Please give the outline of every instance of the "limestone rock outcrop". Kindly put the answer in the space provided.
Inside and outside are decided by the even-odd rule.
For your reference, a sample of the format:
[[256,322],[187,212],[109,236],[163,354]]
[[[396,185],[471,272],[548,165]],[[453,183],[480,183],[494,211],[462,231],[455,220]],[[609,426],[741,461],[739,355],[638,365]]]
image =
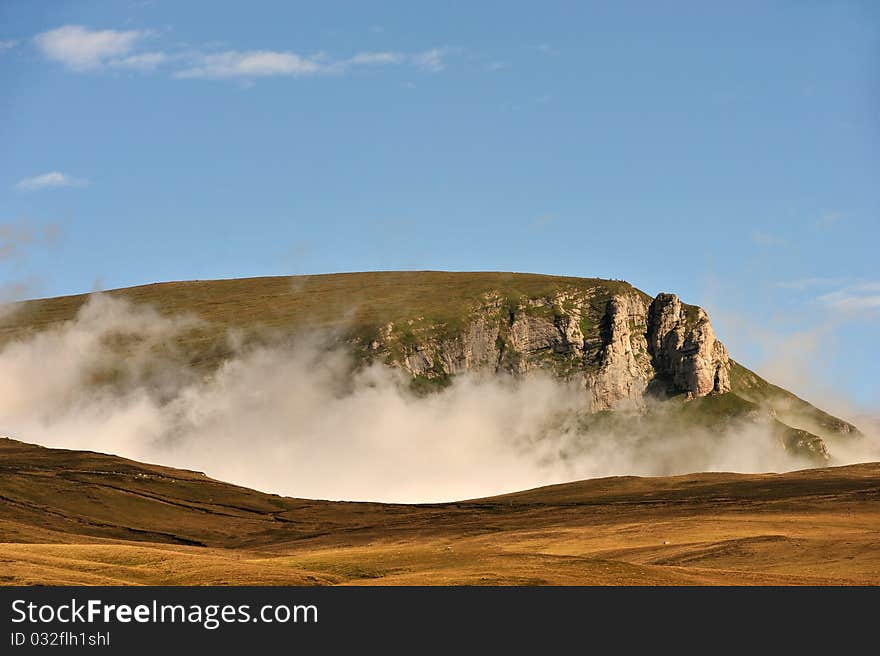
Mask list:
[[602,344],[595,367],[585,368],[584,375],[591,408],[595,410],[609,409],[624,403],[639,405],[643,403],[645,391],[653,373],[645,339],[646,319],[646,309],[644,301],[636,296],[615,296],[608,302],[607,313],[603,318],[599,333]]
[[726,349],[716,337],[708,317],[702,308],[692,307],[685,308],[675,294],[659,294],[649,307],[647,336],[648,347],[654,359],[654,365],[659,377],[668,379],[668,390],[674,393],[682,391],[693,396],[704,396],[712,392],[724,393],[730,390],[730,364]]
[[623,292],[609,294],[607,290],[561,290],[554,295],[510,301],[493,292],[485,294],[477,301],[465,324],[456,330],[434,325],[420,317],[384,326],[368,346],[368,350],[385,361],[427,381],[439,381],[467,371],[489,369],[519,376],[538,369],[546,370],[563,379],[583,381],[587,403],[593,411],[616,408],[622,404],[643,405],[648,394],[702,396],[730,391],[730,363],[725,347],[717,340],[709,319],[701,308],[685,305],[673,294],[660,294],[654,299],[632,288]]

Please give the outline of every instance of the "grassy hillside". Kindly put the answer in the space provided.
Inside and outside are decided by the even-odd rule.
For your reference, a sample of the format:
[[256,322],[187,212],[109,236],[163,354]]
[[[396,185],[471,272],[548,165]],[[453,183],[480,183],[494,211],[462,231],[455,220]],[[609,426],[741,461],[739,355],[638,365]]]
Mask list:
[[265,494],[212,479],[201,473],[142,463],[115,456],[92,452],[45,448],[0,437],[0,524],[3,541],[65,542],[70,534],[97,540],[112,539],[179,545],[222,547],[240,547],[308,537],[341,521],[345,525],[356,523],[358,514],[374,505],[337,502],[317,503]]
[[[158,283],[109,291],[109,295],[152,305],[168,316],[189,311],[220,327],[248,328],[259,325],[271,328],[346,326],[355,331],[420,316],[441,323],[462,321],[482,294],[495,291],[512,300],[544,297],[560,289],[597,290],[601,301],[616,293],[633,291],[648,296],[622,281],[513,273],[481,272],[391,271]],[[72,319],[89,295],[82,294],[19,303],[16,310],[0,320],[0,339],[8,339],[26,329],[38,330],[57,322]]]
[[[341,338],[371,339],[388,322],[405,325],[409,319],[444,332],[461,330],[486,293],[496,293],[512,305],[523,300],[544,298],[562,290],[587,291],[598,318],[605,312],[605,305],[613,294],[634,293],[649,301],[650,297],[623,281],[516,273],[479,272],[393,271],[160,283],[109,291],[108,295],[151,306],[166,316],[189,314],[203,320],[200,325],[179,335],[174,346],[196,370],[211,371],[231,354],[227,337],[230,331],[237,331],[245,342],[267,341],[305,329],[335,330]],[[785,390],[769,383],[732,361],[731,380],[735,396],[722,403],[708,402],[690,409],[695,417],[705,410],[710,418],[726,413],[734,417],[753,406],[774,412],[778,420],[800,433],[785,436],[786,444],[813,438],[804,431],[823,437],[859,434],[855,427],[818,409]],[[74,318],[90,295],[84,294],[22,302],[0,317],[0,345]],[[124,339],[114,345],[123,356],[127,345]],[[600,326],[582,324],[585,329],[598,335]],[[688,317],[696,314],[696,306],[683,306]],[[540,306],[529,311],[550,311]]]
[[[419,317],[428,323],[454,330],[462,327],[472,309],[487,292],[498,292],[512,302],[551,295],[561,289],[591,290],[601,309],[613,293],[633,292],[648,296],[622,281],[512,273],[478,272],[393,271],[158,283],[109,291],[108,295],[150,305],[165,315],[193,314],[204,321],[205,325],[181,337],[180,344],[197,367],[212,368],[228,355],[224,340],[228,330],[241,330],[245,339],[271,338],[273,334],[301,330],[334,328],[347,336],[372,337],[381,326]],[[73,318],[90,295],[81,294],[18,303],[0,319],[0,345],[28,333],[38,331]]]
[[644,412],[609,411],[580,415],[579,428],[585,433],[593,432],[602,435],[611,435],[623,441],[637,439],[644,444],[664,444],[667,437],[696,432],[704,442],[722,439],[747,425],[755,425],[768,432],[780,446],[793,455],[800,456],[803,467],[828,465],[832,458],[822,437],[805,430],[794,428],[771,416],[767,416],[766,408],[759,404],[745,399],[733,392],[687,400],[680,395],[660,404],[651,404]]
[[486,499],[419,506],[299,500],[269,495],[216,481],[197,473],[143,464],[109,455],[45,448],[0,438],[0,584],[171,585],[233,584],[240,585],[389,584],[405,585],[634,584],[638,585],[880,583],[880,553],[876,548],[880,471],[877,463],[779,474],[743,475],[718,473],[659,478],[617,477],[562,484]]
[[731,387],[734,394],[758,406],[771,409],[774,415],[783,423],[801,430],[809,432],[824,438],[832,438],[844,435],[858,437],[862,435],[855,426],[823,411],[788,391],[769,382],[731,359]]

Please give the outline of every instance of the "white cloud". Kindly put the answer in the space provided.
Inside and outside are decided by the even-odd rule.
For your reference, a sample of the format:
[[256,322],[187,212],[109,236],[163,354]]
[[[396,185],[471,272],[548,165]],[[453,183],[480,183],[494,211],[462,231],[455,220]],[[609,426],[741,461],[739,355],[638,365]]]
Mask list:
[[404,64],[408,63],[432,71],[443,70],[443,57],[452,50],[445,48],[436,48],[422,53],[408,54],[391,51],[367,52],[358,53],[347,59],[332,60],[322,53],[306,57],[290,51],[229,51],[196,55],[189,66],[173,74],[178,78],[204,78],[213,79],[267,77],[277,76],[300,77],[341,74],[357,67]]
[[880,295],[874,295],[860,296],[856,295],[848,296],[835,293],[822,298],[826,302],[841,310],[854,311],[873,309],[880,308]]
[[152,71],[169,59],[167,54],[160,52],[146,52],[111,61],[110,65],[119,68],[125,68],[143,71]]
[[14,48],[19,42],[15,40],[0,40],[0,52]]
[[356,65],[389,64],[400,63],[404,58],[403,54],[395,52],[366,52],[357,54],[348,60],[348,63]]
[[[445,58],[456,50],[448,47],[439,47],[415,53],[407,53],[392,51],[369,51],[357,53],[347,58],[332,59],[323,53],[305,55],[285,50],[211,50],[210,46],[186,52],[156,50],[145,53],[141,47],[143,40],[155,33],[142,30],[94,30],[78,25],[67,25],[35,35],[33,40],[40,51],[49,59],[59,62],[72,71],[81,72],[112,69],[126,69],[152,73],[161,65],[173,64],[173,78],[240,79],[246,81],[262,77],[302,77],[341,74],[356,68],[390,65],[408,65],[437,73],[445,68]],[[491,71],[504,66],[501,61],[490,65]]]
[[445,68],[444,57],[451,53],[452,49],[445,47],[440,48],[435,48],[413,55],[411,60],[419,67],[434,72],[442,71]]
[[84,186],[88,184],[87,180],[73,177],[58,171],[54,171],[45,174],[23,179],[16,184],[16,188],[26,191],[34,191],[48,188]]
[[867,282],[848,286],[837,291],[822,295],[818,299],[821,303],[840,311],[855,313],[863,312],[880,308],[880,282]]
[[72,70],[80,72],[97,69],[115,58],[123,57],[132,51],[138,41],[148,34],[143,31],[92,30],[78,25],[66,25],[61,27],[38,34],[34,39],[37,46],[47,58],[61,63]]
[[300,77],[332,72],[332,65],[323,64],[318,58],[303,57],[291,52],[265,51],[228,51],[219,53],[199,55],[195,64],[174,74],[177,78],[215,78],[286,76]]

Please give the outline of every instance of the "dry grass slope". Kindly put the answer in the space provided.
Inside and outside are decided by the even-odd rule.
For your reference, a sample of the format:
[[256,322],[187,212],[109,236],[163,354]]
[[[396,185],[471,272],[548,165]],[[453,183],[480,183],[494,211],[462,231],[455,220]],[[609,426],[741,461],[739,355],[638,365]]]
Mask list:
[[215,481],[197,473],[147,465],[107,455],[44,448],[0,439],[0,582],[8,584],[293,584],[400,585],[635,584],[880,584],[880,463],[764,475],[702,474],[665,478],[620,477],[563,484],[486,499],[418,506],[333,502],[282,498]]

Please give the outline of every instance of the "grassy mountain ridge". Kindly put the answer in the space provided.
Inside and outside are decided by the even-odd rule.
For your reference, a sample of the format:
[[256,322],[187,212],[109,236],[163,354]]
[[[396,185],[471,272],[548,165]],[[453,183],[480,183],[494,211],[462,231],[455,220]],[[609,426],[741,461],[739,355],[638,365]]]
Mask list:
[[[246,339],[270,339],[279,332],[334,329],[346,336],[368,340],[383,326],[391,322],[401,323],[415,318],[449,332],[460,330],[474,306],[485,293],[498,292],[511,302],[526,298],[542,298],[562,288],[596,291],[597,306],[603,305],[612,294],[624,291],[647,295],[623,281],[511,273],[482,273],[423,271],[391,271],[249,278],[223,280],[164,282],[106,291],[107,295],[139,304],[148,304],[167,317],[191,313],[205,323],[180,338],[180,346],[190,354],[194,366],[210,370],[230,355],[225,339],[229,330],[244,331]],[[0,345],[73,319],[92,294],[79,294],[16,303],[0,319]]]
[[[168,282],[154,283],[102,292],[138,303],[149,303],[165,314],[192,312],[209,322],[231,327],[258,323],[271,327],[328,326],[346,322],[355,329],[422,316],[441,322],[460,321],[472,307],[475,299],[488,292],[497,291],[510,299],[542,297],[562,288],[604,291],[604,301],[613,293],[632,291],[651,298],[625,281],[517,273],[490,272],[389,271]],[[91,294],[74,295],[18,302],[13,311],[0,320],[0,336],[13,335],[25,327],[41,329],[60,321],[72,319]]]

